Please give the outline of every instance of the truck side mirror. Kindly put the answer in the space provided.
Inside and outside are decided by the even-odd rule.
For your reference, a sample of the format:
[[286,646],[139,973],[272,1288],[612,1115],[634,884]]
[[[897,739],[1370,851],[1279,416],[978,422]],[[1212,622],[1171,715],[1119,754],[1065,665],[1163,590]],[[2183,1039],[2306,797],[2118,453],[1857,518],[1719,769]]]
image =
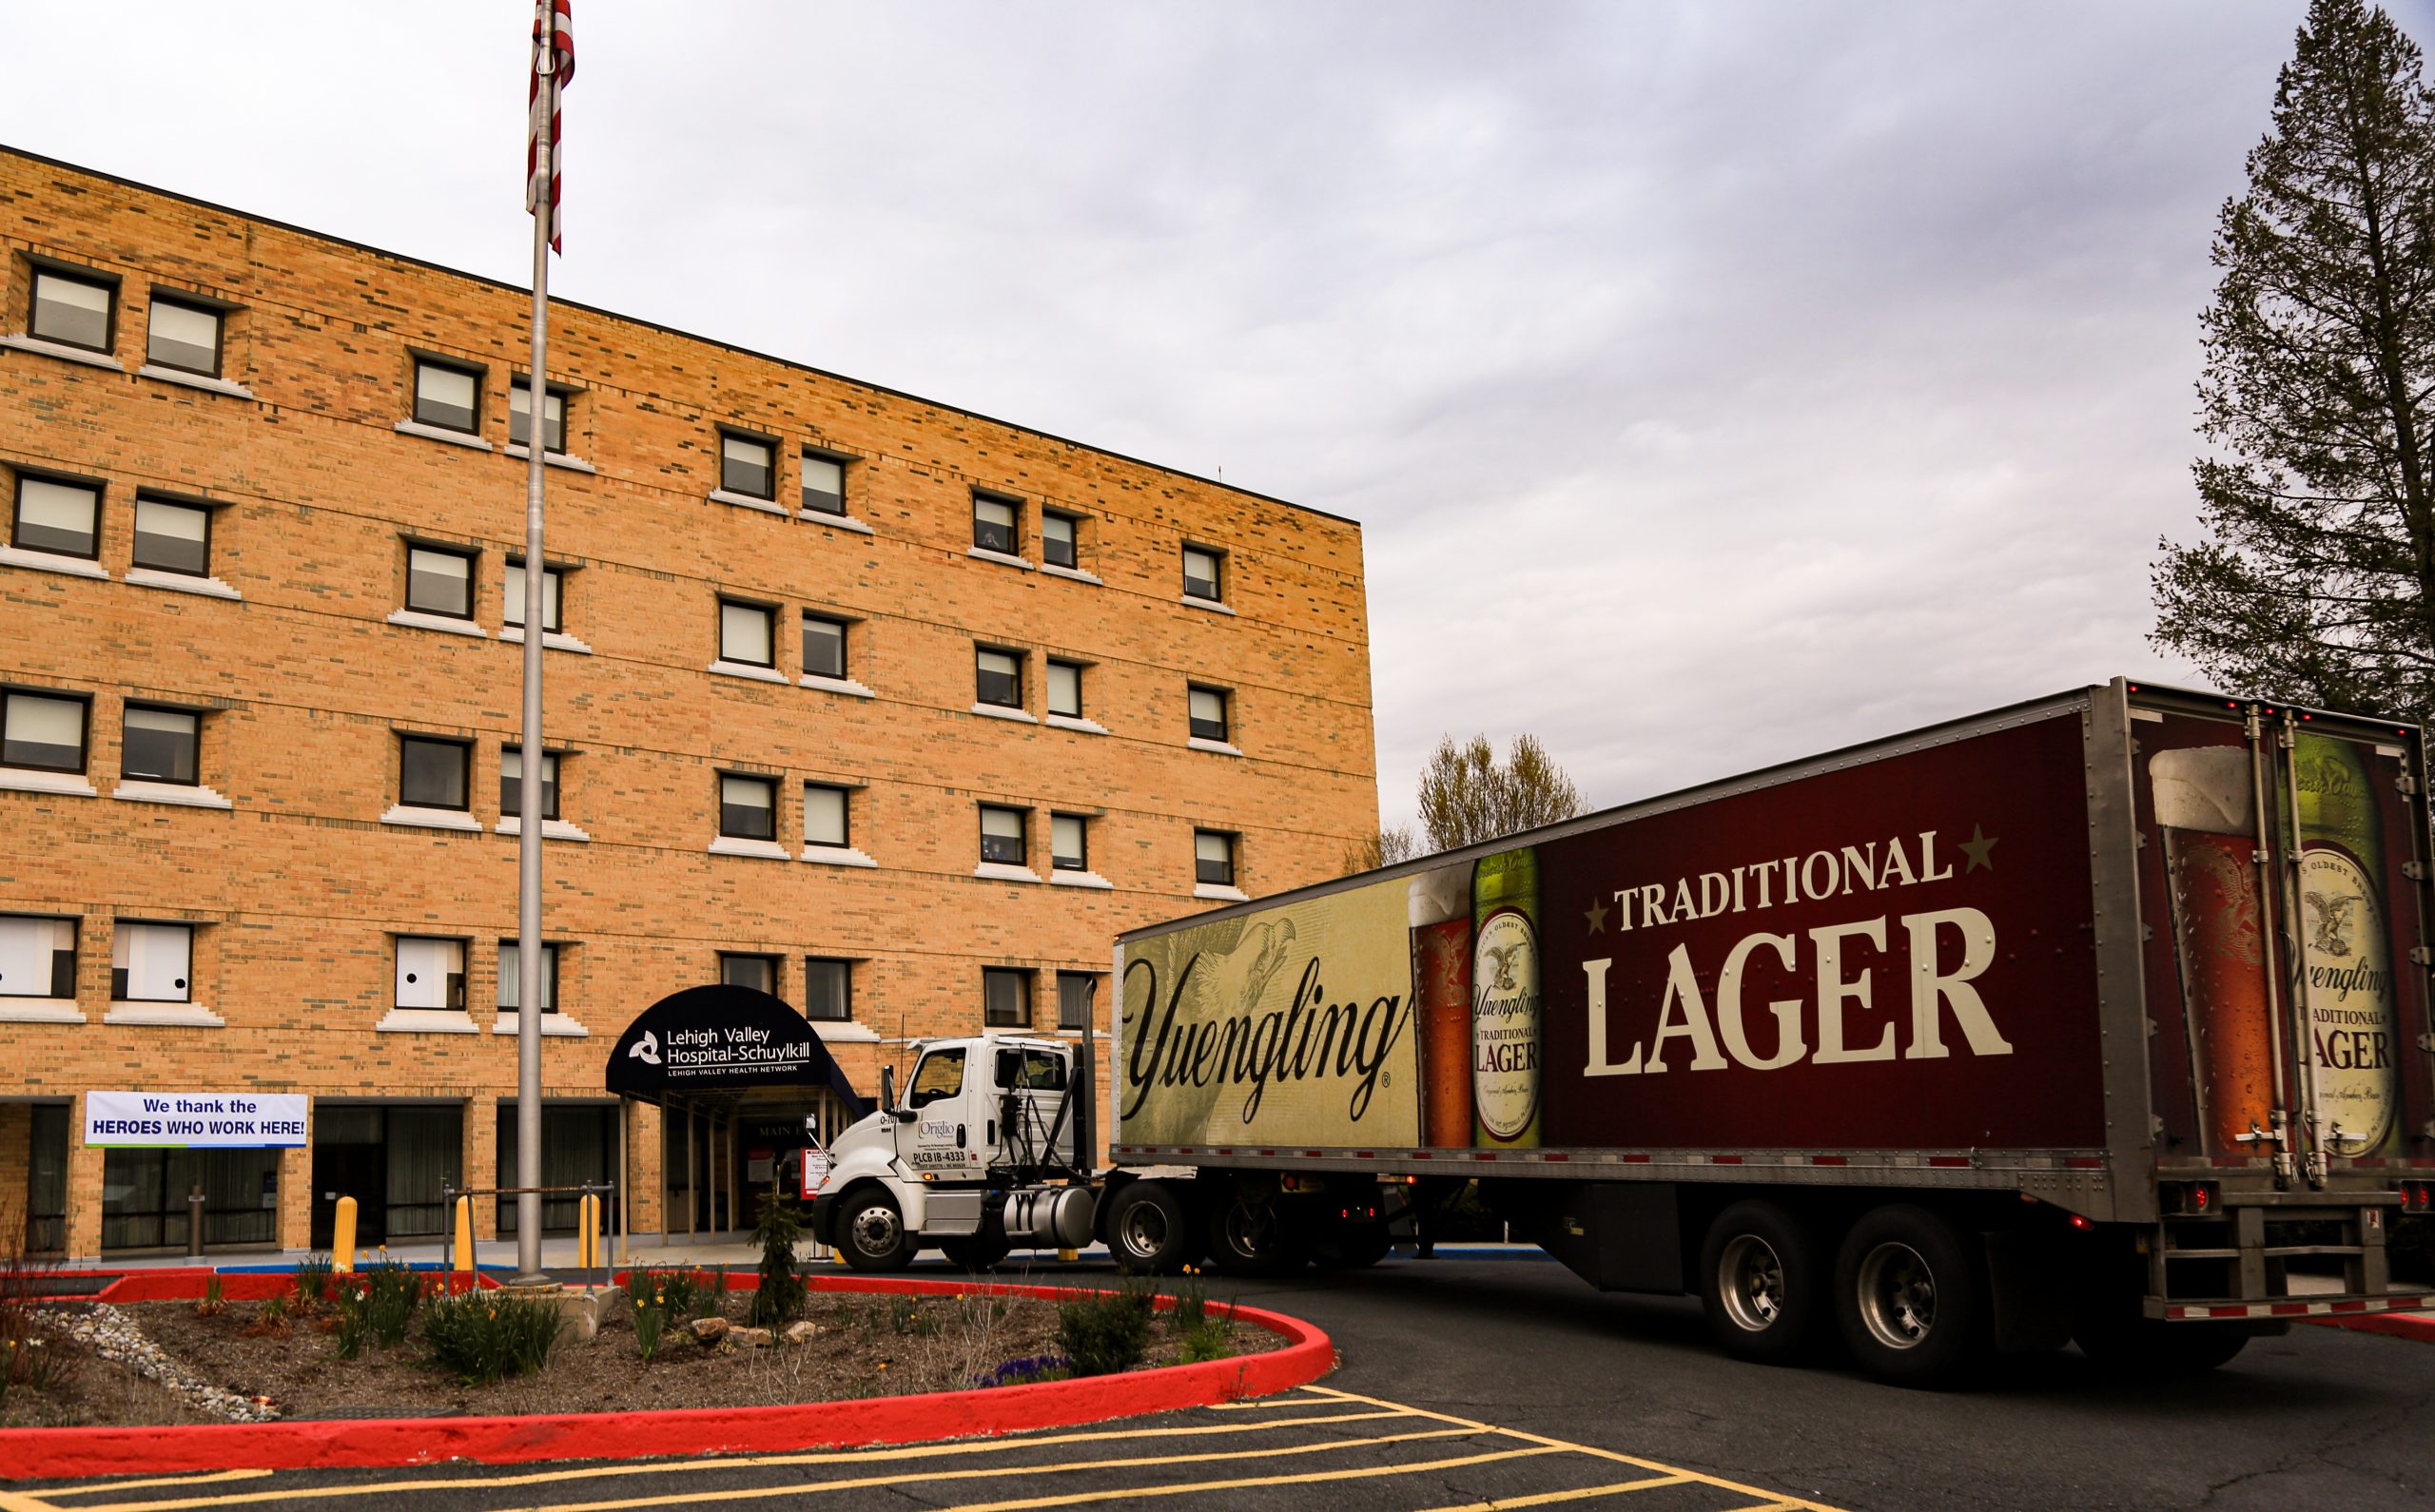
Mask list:
[[881,1068],[881,1084],[880,1104],[883,1109],[893,1111],[897,1105],[895,1090],[895,1069],[891,1064]]

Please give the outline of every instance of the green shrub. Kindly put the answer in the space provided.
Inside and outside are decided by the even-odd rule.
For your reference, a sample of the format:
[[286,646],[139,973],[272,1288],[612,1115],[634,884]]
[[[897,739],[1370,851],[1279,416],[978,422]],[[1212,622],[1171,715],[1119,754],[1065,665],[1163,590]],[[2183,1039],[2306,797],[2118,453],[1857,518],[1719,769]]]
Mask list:
[[334,1273],[331,1256],[324,1252],[314,1252],[297,1268],[297,1293],[301,1300],[309,1305],[319,1305],[329,1293]]
[[796,1269],[795,1250],[804,1231],[802,1218],[794,1204],[772,1189],[763,1193],[753,1236],[762,1250],[757,1271],[758,1287],[750,1310],[754,1323],[773,1327],[791,1321],[803,1310],[808,1288]]
[[629,1277],[637,1298],[647,1291],[660,1300],[670,1323],[680,1327],[702,1315],[713,1303],[703,1274],[691,1270],[647,1270]]
[[401,1265],[384,1264],[366,1268],[341,1283],[337,1288],[339,1353],[344,1358],[354,1358],[367,1340],[388,1348],[402,1344],[412,1318],[422,1298],[422,1278]]
[[1171,1306],[1166,1314],[1170,1329],[1179,1334],[1189,1334],[1199,1327],[1204,1319],[1208,1294],[1197,1267],[1185,1266],[1183,1278],[1171,1291]]
[[1184,1332],[1183,1348],[1185,1361],[1198,1363],[1224,1358],[1234,1353],[1231,1343],[1232,1321],[1229,1317],[1212,1314],[1206,1316]]
[[1074,1376],[1087,1376],[1119,1373],[1140,1365],[1146,1352],[1155,1296],[1144,1280],[1129,1280],[1118,1290],[1076,1297],[1061,1304],[1056,1346],[1069,1359]]
[[431,1362],[468,1385],[488,1386],[504,1378],[540,1370],[566,1325],[564,1315],[551,1299],[478,1290],[435,1299],[424,1310],[423,1338]]
[[638,1349],[643,1360],[648,1364],[655,1355],[669,1318],[669,1311],[663,1295],[657,1291],[639,1289],[629,1294]]

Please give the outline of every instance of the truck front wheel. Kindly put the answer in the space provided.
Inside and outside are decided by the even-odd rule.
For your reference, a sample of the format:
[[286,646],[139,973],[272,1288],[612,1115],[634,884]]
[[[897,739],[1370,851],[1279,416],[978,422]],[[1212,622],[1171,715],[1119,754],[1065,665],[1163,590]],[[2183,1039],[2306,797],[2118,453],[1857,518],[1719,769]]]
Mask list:
[[1151,1179],[1134,1181],[1123,1187],[1112,1200],[1105,1235],[1118,1268],[1127,1274],[1177,1274],[1193,1259],[1188,1209],[1182,1193],[1167,1182]]
[[897,1204],[883,1191],[872,1187],[842,1200],[835,1221],[836,1248],[851,1269],[866,1271],[891,1271],[905,1269],[913,1254]]
[[1962,1377],[1985,1356],[1993,1340],[1987,1280],[1965,1240],[1942,1218],[1918,1206],[1899,1204],[1876,1209],[1855,1225],[1842,1245],[1836,1270],[1837,1316],[1844,1338],[1856,1361],[1872,1375],[1900,1385],[1939,1386]]
[[1750,1199],[1730,1205],[1709,1228],[1702,1250],[1701,1274],[1704,1303],[1710,1328],[1724,1351],[1738,1358],[1760,1363],[1785,1363],[1804,1354],[1817,1337],[1820,1323],[1830,1312],[1826,1297],[1828,1279],[1808,1229],[1777,1204]]

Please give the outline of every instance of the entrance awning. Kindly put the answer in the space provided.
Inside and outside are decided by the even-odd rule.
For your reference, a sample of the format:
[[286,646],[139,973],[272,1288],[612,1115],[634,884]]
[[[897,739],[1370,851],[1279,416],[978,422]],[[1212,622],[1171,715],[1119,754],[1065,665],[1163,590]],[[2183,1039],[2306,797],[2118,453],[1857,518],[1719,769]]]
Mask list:
[[659,1105],[675,1098],[687,1104],[759,1102],[773,1093],[828,1091],[847,1109],[849,1121],[865,1115],[862,1102],[808,1021],[783,999],[751,988],[729,984],[710,984],[681,990],[658,1000],[635,1018],[617,1042],[607,1063],[606,1089],[613,1094]]

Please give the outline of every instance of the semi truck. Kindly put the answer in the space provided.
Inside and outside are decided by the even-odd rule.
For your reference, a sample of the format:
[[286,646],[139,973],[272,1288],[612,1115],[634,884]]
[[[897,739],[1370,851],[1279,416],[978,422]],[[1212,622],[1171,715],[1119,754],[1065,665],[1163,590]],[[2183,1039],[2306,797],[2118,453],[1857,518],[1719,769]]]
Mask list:
[[1098,1071],[1088,1038],[998,1034],[917,1043],[903,1096],[886,1074],[879,1112],[836,1136],[813,1202],[814,1230],[857,1268],[895,1268],[924,1247],[984,1267],[1017,1245],[1071,1247],[1101,1238],[1125,1271],[1168,1273],[1203,1259],[1240,1274],[1364,1265],[1462,1190],[1600,1289],[1698,1295],[1718,1344],[1744,1360],[1790,1363],[1839,1340],[1864,1370],[1899,1383],[1948,1382],[1991,1354],[2063,1347],[2142,1367],[2209,1368],[2296,1318],[2429,1308],[2426,1290],[2395,1283],[2385,1244],[2397,1217],[2427,1212],[2435,1180],[2435,1034],[2429,1030],[2428,825],[2422,732],[2412,725],[2116,680],[1121,935],[1115,945],[1104,1170],[1097,1165]]

